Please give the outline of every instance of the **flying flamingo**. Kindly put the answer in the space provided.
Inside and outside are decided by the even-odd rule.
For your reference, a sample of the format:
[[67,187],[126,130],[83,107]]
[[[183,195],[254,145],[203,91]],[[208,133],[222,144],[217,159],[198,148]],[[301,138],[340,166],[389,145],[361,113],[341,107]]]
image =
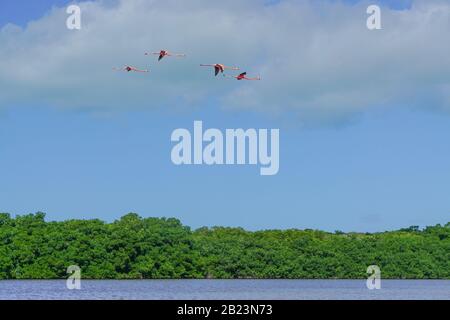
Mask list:
[[219,73],[223,73],[225,70],[226,69],[235,70],[239,70],[239,68],[235,67],[228,67],[221,64],[202,64],[199,66],[206,67],[214,67],[215,71],[215,75],[216,77]]
[[146,73],[150,71],[148,70],[144,70],[138,69],[134,67],[130,66],[126,66],[122,68],[114,68],[112,69],[117,71],[134,72],[141,72]]
[[158,61],[161,61],[164,57],[169,56],[182,57],[186,57],[186,55],[184,54],[173,54],[166,50],[161,50],[160,52],[156,52],[148,53],[146,51],[145,55],[151,55],[149,54],[157,55],[159,56]]
[[231,77],[236,79],[240,81],[241,80],[247,80],[251,81],[256,80],[258,81],[262,79],[260,77],[250,78],[249,78],[245,75],[247,75],[247,72],[244,72],[236,76],[232,76],[224,75],[226,77]]

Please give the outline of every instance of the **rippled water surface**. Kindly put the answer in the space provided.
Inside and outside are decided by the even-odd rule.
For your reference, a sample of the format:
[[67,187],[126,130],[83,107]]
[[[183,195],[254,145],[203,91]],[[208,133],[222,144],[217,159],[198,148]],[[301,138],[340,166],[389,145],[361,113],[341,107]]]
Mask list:
[[65,281],[59,280],[51,281],[0,281],[0,299],[133,299],[155,300],[160,299],[174,299],[178,300],[205,299],[231,300],[238,299],[262,300],[267,299],[281,300],[290,299],[300,300],[305,299],[403,299],[429,299],[450,300],[450,281],[398,280],[383,280],[381,290],[368,290],[365,280],[149,280],[127,281],[97,281],[81,280],[81,290],[67,290]]

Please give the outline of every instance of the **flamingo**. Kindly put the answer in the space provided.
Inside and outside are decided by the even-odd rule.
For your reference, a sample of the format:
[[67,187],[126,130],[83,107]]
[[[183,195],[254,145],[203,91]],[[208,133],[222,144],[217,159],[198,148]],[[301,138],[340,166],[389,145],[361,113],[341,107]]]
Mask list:
[[112,69],[117,71],[134,72],[138,72],[147,73],[150,71],[148,70],[143,70],[130,66],[125,66],[122,68],[114,68]]
[[247,80],[252,81],[256,80],[258,81],[262,79],[260,77],[250,78],[247,77],[247,72],[244,72],[236,76],[231,76],[223,75],[226,77],[231,77],[236,79],[240,81],[241,80]]
[[159,56],[158,61],[161,61],[164,57],[169,56],[182,57],[186,57],[186,55],[184,54],[173,54],[166,50],[161,50],[160,52],[156,52],[148,53],[146,51],[145,55],[151,55],[149,54],[157,55]]
[[235,67],[229,67],[225,66],[222,64],[202,64],[199,66],[206,67],[214,67],[215,71],[215,76],[216,76],[220,73],[218,72],[222,73],[226,70],[225,69],[235,70],[239,70],[239,68]]

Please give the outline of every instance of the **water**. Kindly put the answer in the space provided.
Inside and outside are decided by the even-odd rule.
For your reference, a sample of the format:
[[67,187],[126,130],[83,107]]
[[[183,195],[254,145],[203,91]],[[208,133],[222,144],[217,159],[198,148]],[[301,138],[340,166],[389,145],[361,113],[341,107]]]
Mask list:
[[62,299],[123,299],[132,300],[136,299],[151,300],[165,299],[172,300],[194,300],[198,299],[225,300],[245,299],[252,300],[279,300],[292,299],[296,300],[311,299],[331,299],[335,300],[348,299],[381,300],[400,299],[427,299],[450,300],[450,280],[425,281],[419,280],[382,280],[382,290],[368,290],[365,280],[147,280],[125,281],[97,281],[81,280],[81,290],[67,290],[65,280],[52,280],[50,281],[0,281],[0,300],[11,299],[37,299],[41,300]]

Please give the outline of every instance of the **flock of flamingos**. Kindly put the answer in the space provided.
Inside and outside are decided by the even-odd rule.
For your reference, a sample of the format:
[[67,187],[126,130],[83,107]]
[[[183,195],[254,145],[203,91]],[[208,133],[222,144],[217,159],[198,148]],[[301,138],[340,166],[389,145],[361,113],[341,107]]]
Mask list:
[[[224,74],[226,69],[233,70],[239,70],[239,67],[229,67],[222,64],[201,64],[200,67],[213,67],[215,72],[216,77],[220,72],[225,77],[234,78],[238,80],[247,80],[251,81],[256,80],[261,80],[261,77],[248,78],[246,72],[241,73],[238,75],[231,76]],[[173,54],[166,50],[162,50],[159,52],[145,53],[145,55],[159,55],[158,61],[160,61],[166,57],[186,57],[186,54]],[[112,68],[117,71],[134,72],[142,72],[146,73],[150,70],[143,70],[132,66],[127,65],[121,68]]]

